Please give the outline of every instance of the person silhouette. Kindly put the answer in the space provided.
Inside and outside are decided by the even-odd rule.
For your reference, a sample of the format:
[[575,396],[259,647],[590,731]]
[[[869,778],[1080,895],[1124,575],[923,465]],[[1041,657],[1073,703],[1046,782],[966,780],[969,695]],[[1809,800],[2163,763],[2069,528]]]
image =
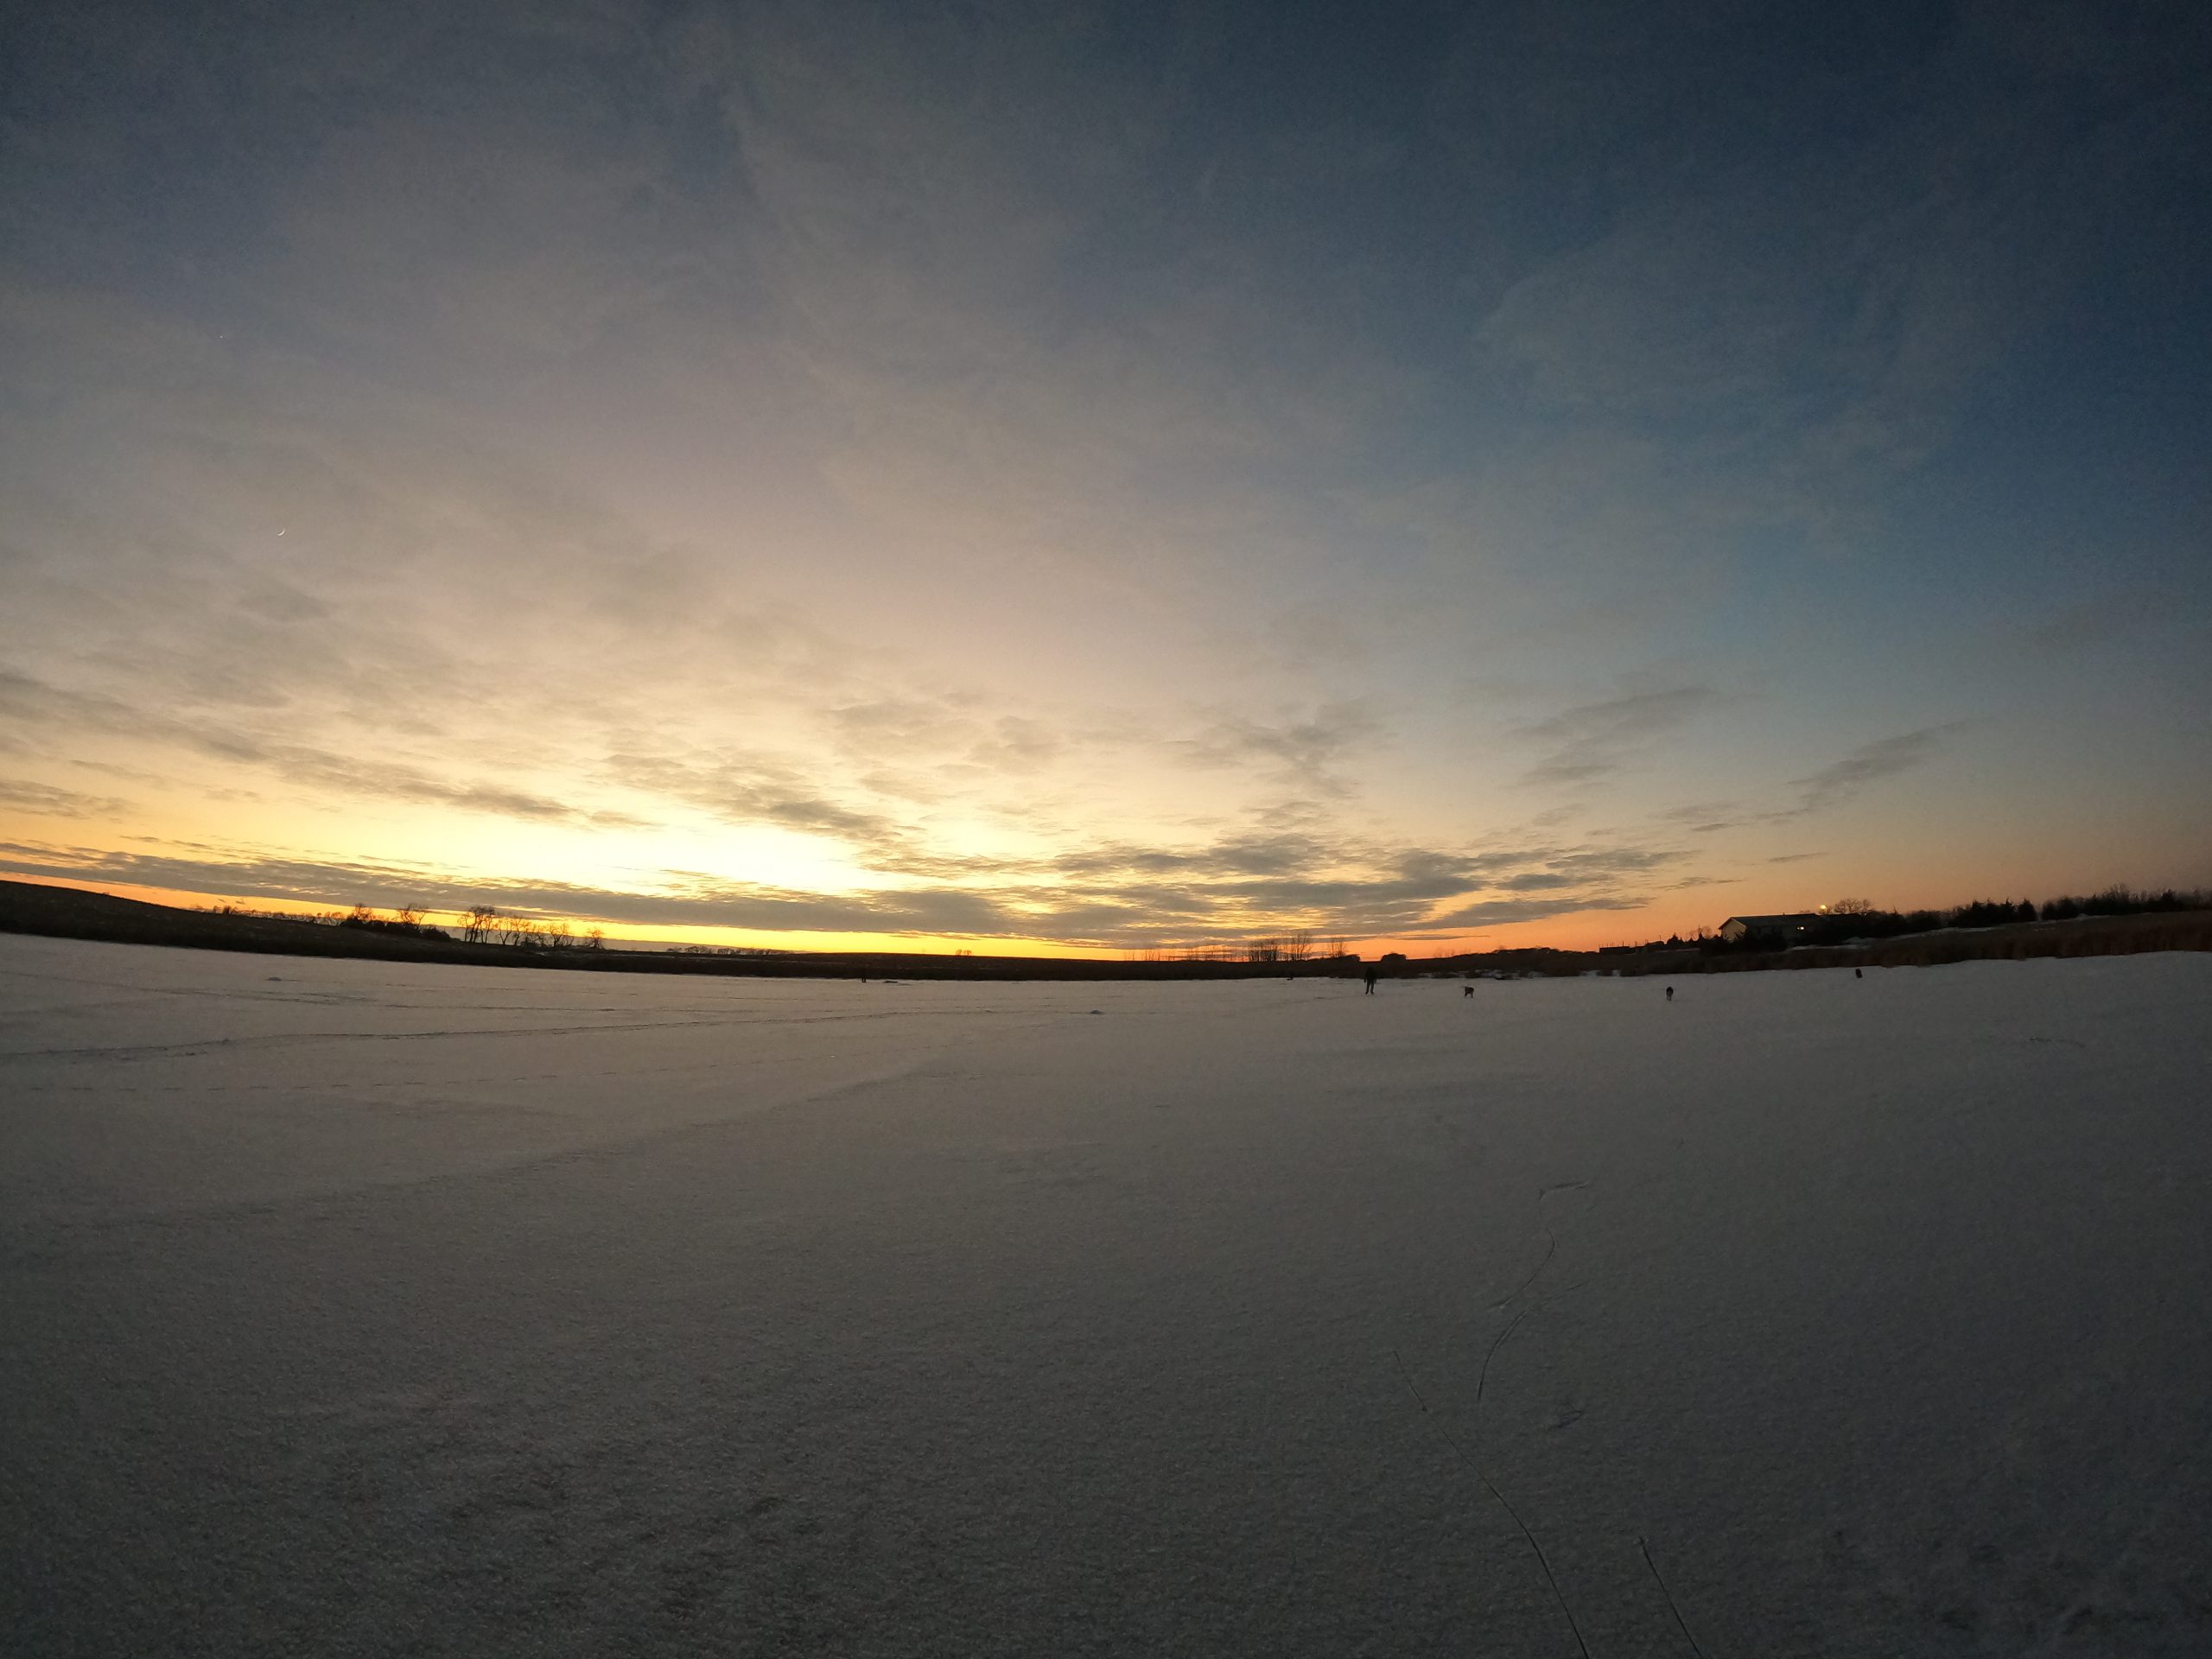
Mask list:
[[1377,969],[1371,965],[1364,969],[1364,995],[1372,995],[1376,994],[1376,987],[1378,976]]
[[1670,985],[1665,988],[1665,1000],[1670,1003],[1675,998],[1675,988]]

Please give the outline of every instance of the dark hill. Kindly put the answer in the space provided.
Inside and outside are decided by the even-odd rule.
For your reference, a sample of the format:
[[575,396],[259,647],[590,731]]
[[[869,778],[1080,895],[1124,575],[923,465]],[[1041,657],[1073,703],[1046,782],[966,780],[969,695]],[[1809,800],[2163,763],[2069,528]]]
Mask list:
[[101,941],[288,955],[462,963],[512,968],[772,977],[850,977],[1013,981],[1166,980],[1339,976],[1359,969],[1344,962],[1314,961],[1292,965],[879,953],[793,953],[759,957],[588,948],[535,949],[413,936],[380,930],[232,912],[187,910],[69,887],[0,880],[0,931]]

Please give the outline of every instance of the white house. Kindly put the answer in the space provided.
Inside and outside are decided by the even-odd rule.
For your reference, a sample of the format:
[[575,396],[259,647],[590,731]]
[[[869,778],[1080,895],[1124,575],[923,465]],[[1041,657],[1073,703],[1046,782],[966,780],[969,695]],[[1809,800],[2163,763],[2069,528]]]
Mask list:
[[1827,918],[1817,912],[1790,914],[1732,916],[1722,923],[1718,931],[1721,939],[1734,942],[1753,934],[1772,938],[1785,944],[1802,943],[1808,937],[1812,926]]

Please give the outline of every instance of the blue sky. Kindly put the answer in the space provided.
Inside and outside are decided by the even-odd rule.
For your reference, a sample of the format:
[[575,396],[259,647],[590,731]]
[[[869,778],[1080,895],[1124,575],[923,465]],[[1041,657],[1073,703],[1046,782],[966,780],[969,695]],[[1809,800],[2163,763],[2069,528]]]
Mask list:
[[26,8],[7,27],[0,239],[0,870],[110,887],[308,904],[490,901],[667,936],[1116,948],[1305,928],[1422,945],[1629,938],[1852,894],[1903,906],[2129,882],[2211,882],[2212,467],[2211,26],[2194,6],[1287,8],[590,5]]

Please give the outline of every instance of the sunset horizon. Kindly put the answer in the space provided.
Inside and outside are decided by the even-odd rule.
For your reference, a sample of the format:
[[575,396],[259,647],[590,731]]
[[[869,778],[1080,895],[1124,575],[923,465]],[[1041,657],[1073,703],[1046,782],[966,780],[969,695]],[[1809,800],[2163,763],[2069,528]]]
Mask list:
[[2101,888],[2212,886],[2212,574],[2202,117],[2157,23],[2060,10],[1666,22],[1611,14],[1585,41],[1525,17],[1401,9],[1384,29],[1295,10],[1264,26],[1201,9],[994,21],[890,9],[399,8],[375,27],[328,7],[263,20],[91,6],[19,35],[1,274],[0,874],[207,905],[498,906],[641,938],[772,946],[1118,953],[1306,931],[1408,952],[1624,943],[1858,895],[1901,908]]
[[[1594,912],[1586,918],[1567,915],[1451,935],[1362,938],[1298,927],[1135,944],[976,935],[749,930],[631,921],[588,911],[488,905],[500,920],[560,930],[559,946],[725,950],[766,953],[993,957],[1007,960],[1188,960],[1317,962],[1343,952],[1369,961],[1393,952],[1412,961],[1451,959],[1496,952],[1540,950],[1581,953],[1711,938],[1734,916],[1823,915],[1837,903],[1875,905],[1856,894],[1700,912],[1697,920],[1640,928],[1623,919],[1645,914],[1641,911]],[[111,881],[92,885],[64,876],[12,872],[2,879],[86,892],[177,909],[241,912],[327,923],[360,912],[377,923],[414,915],[423,925],[452,933],[466,926],[472,906],[425,904],[417,899],[335,904],[279,896],[181,891]],[[2212,908],[2204,888],[2113,882],[2076,884],[2061,892],[1996,891],[1873,906],[1883,912],[1943,916],[1958,906],[1991,899],[2036,903],[2117,893],[2130,910],[2142,899],[2179,896],[2196,908]],[[543,932],[527,943],[547,944]]]

